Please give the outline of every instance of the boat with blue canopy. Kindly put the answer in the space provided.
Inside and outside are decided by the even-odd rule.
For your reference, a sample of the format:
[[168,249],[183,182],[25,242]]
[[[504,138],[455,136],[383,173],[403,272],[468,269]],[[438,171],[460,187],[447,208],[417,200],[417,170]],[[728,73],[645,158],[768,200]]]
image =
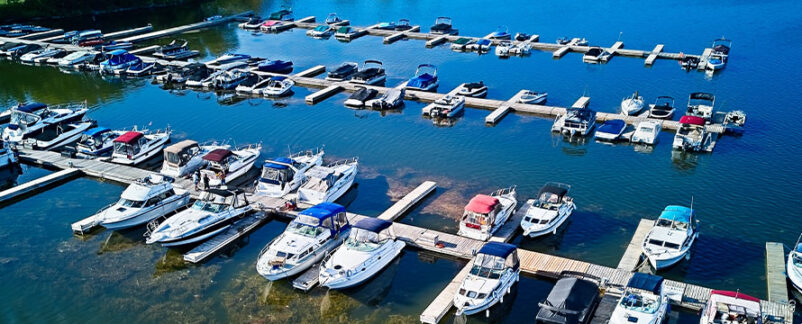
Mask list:
[[497,242],[489,242],[484,244],[473,259],[471,269],[469,273],[462,282],[457,292],[454,296],[453,303],[457,309],[456,315],[470,315],[485,311],[489,318],[490,307],[500,302],[504,303],[504,296],[510,293],[513,285],[519,281],[520,263],[515,245]]
[[605,121],[597,130],[596,133],[596,139],[603,141],[614,141],[620,138],[626,128],[627,124],[624,120],[615,119]]
[[623,293],[611,315],[609,324],[637,324],[662,323],[669,309],[670,301],[664,288],[664,281],[662,277],[645,273],[635,272],[630,279]]
[[406,85],[406,89],[418,90],[425,91],[432,91],[436,90],[439,85],[439,82],[437,74],[437,66],[430,64],[423,64],[419,65],[413,78],[409,79]]
[[645,237],[643,244],[642,249],[652,267],[658,270],[674,265],[684,258],[690,258],[690,249],[693,243],[698,236],[698,229],[696,225],[695,214],[693,209],[682,206],[671,205],[666,207],[657,220],[654,226]]
[[266,160],[262,167],[262,172],[257,184],[255,194],[273,197],[282,197],[298,189],[301,185],[307,179],[306,172],[314,166],[318,166],[322,164],[324,151],[320,149],[314,151],[310,150],[296,153],[289,156]]
[[106,156],[110,156],[114,146],[114,140],[128,131],[122,130],[114,130],[104,127],[95,127],[84,132],[76,145],[77,156],[84,158],[94,158]]
[[100,63],[100,71],[102,72],[116,74],[121,74],[121,72],[126,71],[128,68],[141,62],[141,59],[125,50],[119,49],[106,53],[106,60]]

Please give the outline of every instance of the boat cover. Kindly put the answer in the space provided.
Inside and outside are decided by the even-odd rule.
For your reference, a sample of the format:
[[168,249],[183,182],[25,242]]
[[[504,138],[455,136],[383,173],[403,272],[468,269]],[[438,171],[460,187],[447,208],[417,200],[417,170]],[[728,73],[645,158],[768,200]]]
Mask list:
[[318,32],[324,32],[330,29],[330,27],[329,26],[321,25],[317,27],[314,30]]
[[407,85],[411,87],[421,88],[423,87],[430,82],[436,78],[432,75],[427,73],[423,73],[423,74],[418,75],[409,80]]
[[277,25],[281,23],[281,21],[275,20],[267,20],[261,25],[264,26],[268,27],[272,26]]
[[460,38],[456,40],[452,43],[460,45],[464,45],[470,42],[472,40],[468,38]]
[[661,214],[659,218],[681,222],[689,223],[693,215],[693,210],[689,208],[681,206],[677,206],[671,205],[672,206],[667,206]]
[[515,251],[518,248],[514,245],[506,243],[494,242],[488,242],[480,249],[478,253],[482,254],[495,256],[505,258]]
[[229,197],[241,192],[240,190],[233,191],[229,190],[219,189],[209,189],[205,192],[218,196],[225,197]]
[[598,132],[613,134],[620,134],[626,126],[626,122],[622,120],[616,119],[612,119],[614,120],[609,120],[604,122],[602,126],[601,125],[597,131]]
[[37,110],[45,108],[47,108],[47,104],[37,102],[33,102],[33,103],[26,104],[22,106],[17,107],[16,110],[23,112],[30,113]]
[[342,212],[346,212],[345,207],[335,203],[325,202],[320,204],[319,204],[300,212],[300,215],[310,216],[316,218],[320,220],[331,217],[337,214]]
[[464,84],[464,86],[465,88],[470,90],[477,89],[485,87],[485,85],[482,80],[479,82],[468,83]]
[[490,45],[491,44],[491,40],[487,39],[481,39],[477,41],[476,44],[482,46]]
[[110,129],[109,128],[101,127],[97,127],[88,130],[84,132],[85,135],[92,136],[110,131]]
[[568,190],[567,188],[557,185],[559,184],[552,183],[548,183],[542,187],[538,193],[538,197],[542,196],[542,194],[547,193],[552,193],[561,197],[567,194]]
[[133,131],[129,131],[120,136],[113,141],[115,142],[129,144],[131,144],[138,140],[139,138],[143,137],[143,133]]
[[191,140],[184,140],[182,141],[177,143],[169,146],[164,149],[164,152],[173,153],[179,153],[186,149],[194,146],[198,146],[198,142]]
[[655,294],[659,294],[662,288],[663,278],[660,276],[652,275],[644,273],[636,272],[632,276],[627,285],[627,287],[631,288],[640,289],[652,292]]
[[[288,166],[284,164],[292,164],[293,160],[287,157],[280,157],[273,160],[268,160],[264,166],[264,167],[281,170],[289,168],[288,167]],[[274,162],[285,163],[283,164],[274,163],[271,162]]]
[[738,292],[731,291],[717,290],[712,290],[711,292],[711,296],[714,295],[719,295],[736,298],[737,299],[741,299],[760,303],[760,299]]
[[680,123],[683,124],[691,124],[695,125],[704,126],[705,124],[705,119],[701,117],[695,116],[684,116],[680,118]]
[[339,27],[336,32],[336,33],[341,34],[346,34],[350,33],[351,29],[351,27],[345,26],[341,27]]
[[469,203],[465,208],[466,211],[470,211],[476,213],[483,214],[487,214],[491,212],[499,202],[497,198],[482,194],[479,194],[472,198]]
[[354,226],[356,228],[363,229],[371,232],[378,233],[388,228],[392,225],[392,222],[388,221],[382,219],[369,217],[370,218],[364,218],[359,220]]
[[584,323],[587,316],[591,315],[589,313],[599,294],[597,285],[593,282],[576,278],[561,278],[555,285],[547,297],[545,302],[539,303],[540,309],[536,317],[538,321],[561,324],[573,324]]
[[224,159],[229,156],[233,154],[232,153],[229,149],[218,148],[206,154],[202,159],[205,160],[215,162],[220,162],[224,160]]

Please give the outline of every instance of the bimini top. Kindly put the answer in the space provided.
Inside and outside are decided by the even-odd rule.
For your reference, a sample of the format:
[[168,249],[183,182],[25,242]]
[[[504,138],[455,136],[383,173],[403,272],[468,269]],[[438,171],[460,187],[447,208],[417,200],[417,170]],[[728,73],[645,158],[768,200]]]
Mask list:
[[711,296],[714,295],[719,295],[723,296],[732,297],[738,299],[746,300],[760,303],[760,299],[738,292],[731,291],[717,290],[712,290],[711,292]]
[[123,55],[128,53],[126,50],[122,49],[116,49],[118,50],[113,50],[107,53],[107,55],[117,56],[119,55]]
[[478,45],[482,45],[482,46],[486,45],[490,45],[492,43],[491,40],[482,38],[484,39],[480,39],[475,43]]
[[131,144],[138,140],[139,138],[143,137],[143,133],[133,131],[129,131],[120,136],[113,141],[119,143]]
[[377,218],[363,218],[357,222],[354,226],[356,228],[363,229],[371,232],[378,233],[388,228],[392,225],[392,222]]
[[224,159],[233,153],[229,149],[218,148],[204,155],[202,159],[205,160],[213,162],[220,162],[224,160]]
[[687,116],[682,116],[680,119],[680,123],[683,124],[690,124],[694,125],[703,126],[705,125],[705,119],[701,117],[695,116],[689,116],[685,115]]
[[47,108],[47,104],[36,102],[31,103],[27,104],[17,107],[16,110],[28,113],[45,108]]
[[478,253],[482,254],[495,256],[505,258],[515,251],[517,249],[515,245],[510,244],[506,243],[494,242],[488,242],[480,249]]
[[223,197],[228,197],[241,193],[241,190],[233,190],[213,189],[209,189],[204,191],[208,192],[207,193]]
[[479,194],[472,198],[469,203],[465,208],[466,211],[470,211],[476,213],[483,214],[487,214],[491,212],[499,202],[497,198],[482,194]]
[[183,140],[164,149],[165,152],[172,153],[179,153],[184,150],[191,147],[195,146],[199,146],[197,142],[192,140]]
[[686,207],[680,206],[670,205],[672,206],[667,206],[661,214],[659,218],[662,219],[673,220],[673,221],[689,223],[694,214],[692,209]]
[[659,294],[662,288],[663,278],[660,276],[652,275],[644,273],[636,272],[632,276],[627,285],[627,287],[649,291],[655,294]]
[[620,133],[622,129],[626,128],[626,121],[618,119],[614,119],[610,120],[604,122],[602,126],[599,127],[598,132],[616,134]]
[[550,182],[548,183],[547,183],[542,187],[538,193],[538,196],[542,196],[542,194],[547,193],[552,193],[556,195],[561,197],[567,194],[569,189],[566,185],[561,185],[556,183]]
[[88,130],[84,132],[84,134],[89,136],[93,136],[104,133],[110,131],[110,129],[109,128],[101,127],[97,127]]
[[[292,164],[293,160],[287,157],[281,157],[273,160],[270,160],[266,161],[265,167],[269,168],[282,170],[288,168],[287,164]],[[273,162],[280,162],[278,163],[271,163]],[[279,163],[283,163],[284,164],[279,164]]]
[[325,202],[314,206],[305,210],[300,212],[300,215],[310,216],[316,218],[320,220],[327,218],[342,212],[346,212],[346,209],[342,206],[338,204],[334,203]]

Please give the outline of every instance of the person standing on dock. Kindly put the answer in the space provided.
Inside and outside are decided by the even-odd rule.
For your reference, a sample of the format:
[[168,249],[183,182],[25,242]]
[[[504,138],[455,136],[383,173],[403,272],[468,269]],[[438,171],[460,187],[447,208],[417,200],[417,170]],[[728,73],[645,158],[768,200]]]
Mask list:
[[208,189],[209,185],[209,179],[207,175],[205,174],[203,174],[202,179],[203,188],[204,190]]
[[199,175],[200,171],[198,170],[197,170],[192,174],[192,178],[194,185],[195,190],[198,190],[198,187],[200,179]]

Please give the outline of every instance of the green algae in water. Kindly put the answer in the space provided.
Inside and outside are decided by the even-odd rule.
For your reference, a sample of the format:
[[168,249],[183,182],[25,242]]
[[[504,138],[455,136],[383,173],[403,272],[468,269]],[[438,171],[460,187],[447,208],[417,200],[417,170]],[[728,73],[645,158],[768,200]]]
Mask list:
[[168,249],[166,254],[160,259],[156,263],[155,268],[154,277],[158,277],[163,274],[180,270],[187,269],[188,264],[183,258],[183,254],[177,250],[173,249]]

